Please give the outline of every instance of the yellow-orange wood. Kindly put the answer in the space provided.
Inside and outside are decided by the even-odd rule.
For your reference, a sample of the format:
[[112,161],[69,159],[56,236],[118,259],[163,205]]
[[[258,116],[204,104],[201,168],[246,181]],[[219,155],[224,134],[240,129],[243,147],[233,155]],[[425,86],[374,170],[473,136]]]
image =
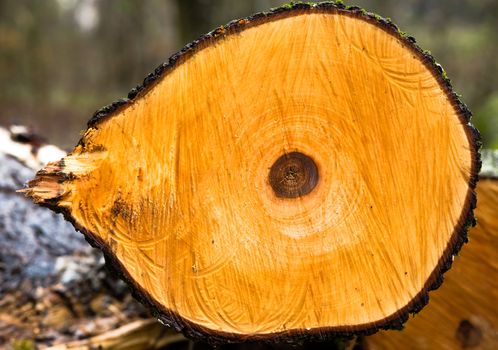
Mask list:
[[461,349],[465,348],[489,350],[498,349],[498,179],[481,179],[477,185],[478,203],[476,214],[478,225],[469,232],[470,241],[455,261],[454,266],[445,276],[445,282],[441,288],[431,294],[429,306],[407,323],[404,331],[382,331],[373,336],[365,338],[366,348],[370,350],[381,349]]
[[[61,195],[57,206],[67,211],[76,223],[110,247],[135,283],[148,292],[155,302],[192,323],[208,330],[238,334],[261,335],[297,329],[306,330],[327,327],[356,327],[389,318],[410,303],[424,287],[455,233],[468,199],[473,150],[462,121],[439,82],[412,49],[395,36],[364,19],[333,13],[298,13],[230,34],[192,55],[129,105],[85,132],[82,143],[60,164],[50,165],[29,191],[36,201],[43,203]],[[269,169],[280,156],[297,150],[315,160],[320,179],[311,193],[295,198],[277,197],[268,181]],[[59,184],[57,171],[72,176]]]

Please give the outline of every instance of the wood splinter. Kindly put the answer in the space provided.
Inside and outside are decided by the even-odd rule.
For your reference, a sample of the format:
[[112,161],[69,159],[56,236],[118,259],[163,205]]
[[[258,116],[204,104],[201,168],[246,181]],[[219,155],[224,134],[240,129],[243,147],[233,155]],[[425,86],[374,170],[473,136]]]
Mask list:
[[108,260],[123,276],[141,300],[155,310],[160,320],[192,336],[213,340],[283,340],[371,333],[383,328],[399,328],[410,314],[425,306],[428,291],[438,287],[455,254],[466,240],[466,230],[473,224],[474,190],[479,164],[477,131],[469,124],[470,113],[454,92],[440,66],[390,22],[359,9],[332,3],[296,4],[228,24],[181,50],[124,99],[96,113],[78,145],[66,158],[41,170],[25,191],[36,202],[64,214],[92,243],[103,250]]

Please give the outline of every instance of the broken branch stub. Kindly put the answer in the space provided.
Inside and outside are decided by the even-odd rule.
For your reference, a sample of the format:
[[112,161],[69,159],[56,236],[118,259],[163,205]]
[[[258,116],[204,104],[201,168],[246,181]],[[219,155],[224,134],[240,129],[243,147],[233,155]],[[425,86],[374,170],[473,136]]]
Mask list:
[[184,48],[122,100],[96,113],[78,146],[61,161],[42,169],[26,191],[36,202],[63,213],[94,245],[99,246],[140,298],[156,310],[159,318],[192,336],[209,335],[211,339],[229,340],[305,338],[370,333],[382,327],[397,327],[426,303],[429,290],[437,287],[453,256],[465,241],[467,228],[473,224],[474,190],[479,164],[477,133],[469,123],[470,113],[457,97],[439,65],[390,22],[356,8],[326,3],[317,5],[297,4],[231,23],[212,32]]

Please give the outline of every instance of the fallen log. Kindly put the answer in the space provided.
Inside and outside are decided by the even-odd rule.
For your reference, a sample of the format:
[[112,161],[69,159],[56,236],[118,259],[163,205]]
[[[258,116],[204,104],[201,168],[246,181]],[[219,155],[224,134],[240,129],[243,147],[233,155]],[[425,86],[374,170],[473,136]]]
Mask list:
[[403,349],[498,349],[498,341],[498,236],[498,152],[483,152],[483,167],[477,188],[478,202],[476,213],[478,225],[469,232],[469,243],[455,259],[454,267],[445,275],[445,281],[441,288],[432,293],[429,305],[412,319],[401,332],[383,331],[362,340],[366,350]]
[[467,238],[467,229],[473,225],[474,189],[479,168],[478,135],[469,123],[470,113],[454,92],[439,64],[390,22],[357,8],[334,3],[295,4],[222,26],[188,46],[160,67],[126,98],[96,113],[76,148],[63,160],[46,165],[24,191],[37,203],[62,213],[95,246],[101,248],[110,264],[130,285],[139,299],[152,308],[160,320],[191,336],[214,341],[269,340],[273,341],[373,333],[381,328],[400,328],[410,313],[418,312],[427,302],[429,291],[438,287],[453,258]]

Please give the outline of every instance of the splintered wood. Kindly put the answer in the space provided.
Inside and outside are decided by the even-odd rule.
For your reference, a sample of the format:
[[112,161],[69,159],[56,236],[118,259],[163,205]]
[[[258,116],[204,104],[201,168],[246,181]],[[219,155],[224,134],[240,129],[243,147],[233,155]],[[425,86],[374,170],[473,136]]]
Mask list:
[[355,9],[346,9],[333,5],[303,5],[235,22],[202,38],[159,69],[131,99],[97,114],[72,154],[42,170],[26,191],[36,202],[60,212],[100,248],[145,302],[156,309],[161,320],[191,335],[208,334],[221,339],[254,339],[374,331],[380,327],[398,327],[409,315],[425,304],[428,290],[437,287],[441,275],[465,239],[466,230],[472,223],[473,189],[478,169],[477,144],[466,110],[433,60],[387,22]]

